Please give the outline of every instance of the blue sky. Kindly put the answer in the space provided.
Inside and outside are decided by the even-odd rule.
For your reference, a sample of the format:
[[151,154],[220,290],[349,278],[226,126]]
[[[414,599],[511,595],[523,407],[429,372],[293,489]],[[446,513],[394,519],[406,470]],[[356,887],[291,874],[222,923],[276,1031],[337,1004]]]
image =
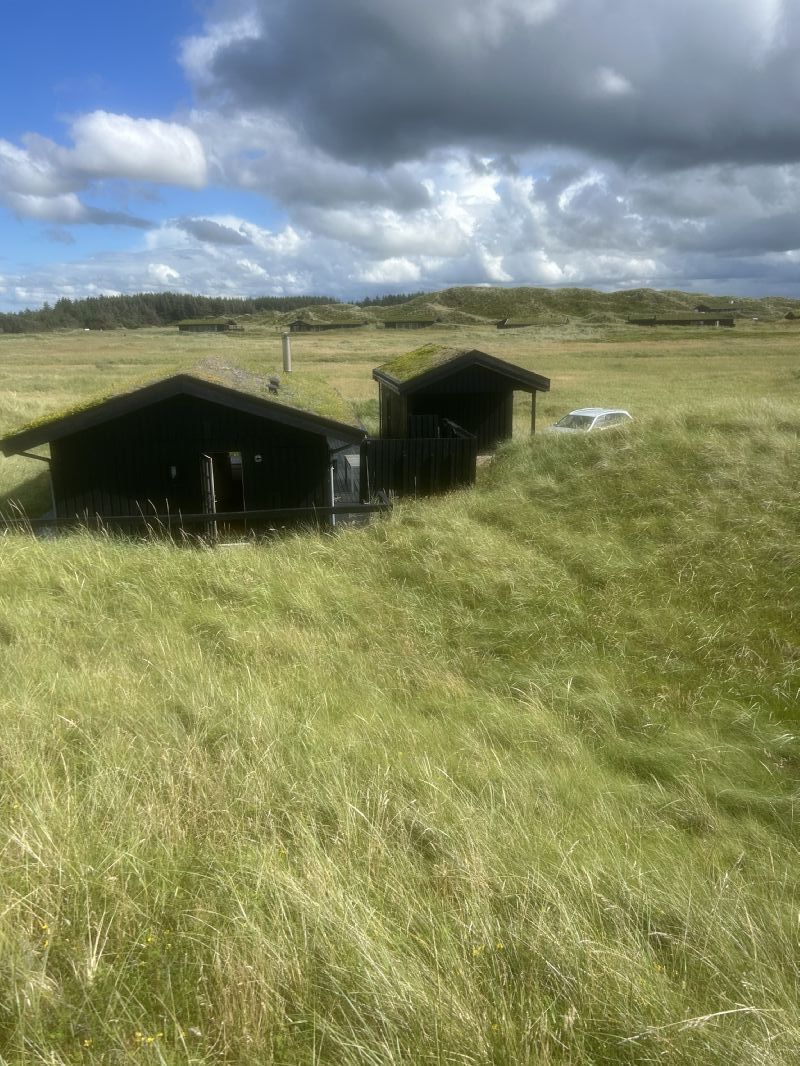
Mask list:
[[4,56],[1,73],[3,92],[0,96],[0,124],[4,136],[15,141],[30,131],[56,138],[63,134],[63,122],[68,116],[98,109],[135,114],[146,113],[167,118],[175,108],[191,104],[191,89],[175,59],[181,38],[202,25],[197,6],[189,0],[141,0],[135,5],[101,3],[97,0],[82,0],[74,4],[40,0],[6,0],[3,9]]
[[142,0],[136,5],[7,1],[3,10],[4,63],[0,69],[0,310],[14,310],[67,296],[162,289],[236,295],[326,293],[344,298],[463,284],[680,288],[718,293],[800,295],[800,86],[795,75],[800,33],[800,0],[587,0],[371,0]]

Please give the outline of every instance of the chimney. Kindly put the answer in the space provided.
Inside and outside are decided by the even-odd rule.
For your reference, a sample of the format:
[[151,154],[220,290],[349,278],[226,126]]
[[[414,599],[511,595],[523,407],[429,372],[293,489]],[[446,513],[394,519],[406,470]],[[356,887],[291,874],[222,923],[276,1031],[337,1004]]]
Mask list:
[[289,332],[283,332],[282,337],[283,367],[284,372],[288,373],[292,372],[291,347],[290,336]]

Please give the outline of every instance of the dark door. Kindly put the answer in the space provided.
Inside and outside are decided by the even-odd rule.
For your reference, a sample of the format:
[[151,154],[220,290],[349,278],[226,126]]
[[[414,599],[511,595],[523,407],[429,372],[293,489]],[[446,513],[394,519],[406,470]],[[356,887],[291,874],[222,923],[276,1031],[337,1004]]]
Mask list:
[[[228,512],[241,512],[245,510],[243,467],[241,451],[205,453],[201,454],[201,485],[204,513],[211,515]],[[225,522],[225,530],[229,532],[243,528],[242,523],[235,523],[229,520]],[[207,534],[214,537],[219,533],[217,522],[207,524]]]

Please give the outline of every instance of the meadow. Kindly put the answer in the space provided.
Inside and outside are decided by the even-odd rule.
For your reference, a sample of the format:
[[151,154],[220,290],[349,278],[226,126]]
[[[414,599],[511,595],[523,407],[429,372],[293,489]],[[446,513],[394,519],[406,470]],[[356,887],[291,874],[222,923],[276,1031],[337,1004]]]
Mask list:
[[[406,501],[367,528],[214,549],[77,534],[46,540],[0,534],[0,1063],[389,1064],[794,1064],[800,1059],[798,837],[800,642],[798,522],[800,346],[795,324],[758,322],[706,333],[578,324],[505,332],[477,325],[407,334],[376,330],[293,337],[294,371],[324,373],[374,426],[372,367],[428,339],[487,350],[553,379],[538,406],[540,427],[583,403],[627,406],[637,420],[630,430],[591,437],[526,436],[527,400],[519,401],[519,432],[480,473],[475,489],[434,500]],[[0,336],[0,433],[82,396],[220,355],[249,368],[279,366],[280,335],[258,326],[238,336],[179,336],[174,330]],[[48,506],[41,463],[0,458],[0,508]]]

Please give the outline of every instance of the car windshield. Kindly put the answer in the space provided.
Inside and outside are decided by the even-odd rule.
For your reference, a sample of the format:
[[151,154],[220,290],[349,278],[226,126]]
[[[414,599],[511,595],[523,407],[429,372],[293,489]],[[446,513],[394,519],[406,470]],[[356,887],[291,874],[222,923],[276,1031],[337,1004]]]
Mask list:
[[588,430],[594,420],[593,416],[588,415],[568,414],[557,422],[556,427],[581,430]]

